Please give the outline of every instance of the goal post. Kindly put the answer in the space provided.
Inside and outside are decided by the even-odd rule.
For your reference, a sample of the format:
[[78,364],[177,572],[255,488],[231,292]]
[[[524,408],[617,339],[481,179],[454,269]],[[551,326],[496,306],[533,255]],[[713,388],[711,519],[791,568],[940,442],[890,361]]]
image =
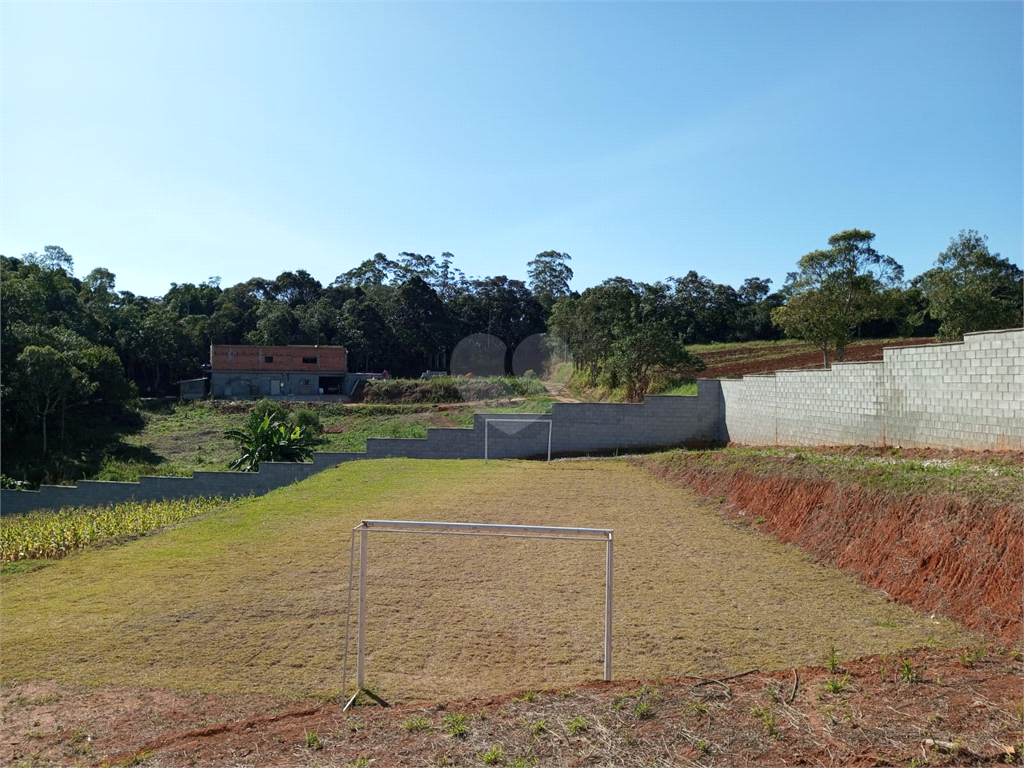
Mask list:
[[[348,616],[351,616],[351,594],[353,586],[353,563],[356,531],[359,535],[358,611],[357,644],[357,692],[347,704],[346,710],[362,692],[369,693],[365,685],[366,618],[368,539],[369,532],[439,535],[459,535],[585,541],[602,541],[606,542],[605,576],[604,680],[612,680],[612,615],[614,530],[609,529],[447,522],[364,520],[352,530],[352,546],[350,557]],[[347,662],[349,642],[348,621],[347,617],[343,669],[342,696],[347,694]]]
[[551,463],[553,420],[549,418],[547,419],[532,419],[501,417],[488,417],[484,419],[485,428],[484,455],[485,463],[488,463],[489,443],[489,426],[491,422],[522,423],[528,424],[543,423],[547,423],[548,427],[547,454],[547,462]]

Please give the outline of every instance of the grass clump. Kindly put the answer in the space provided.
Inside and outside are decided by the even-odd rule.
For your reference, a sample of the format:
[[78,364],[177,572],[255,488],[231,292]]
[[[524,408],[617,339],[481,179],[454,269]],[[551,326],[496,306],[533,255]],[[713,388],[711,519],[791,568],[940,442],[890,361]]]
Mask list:
[[695,378],[673,374],[660,377],[656,377],[652,382],[647,394],[652,395],[685,396],[697,396],[697,382]]
[[455,738],[465,738],[468,734],[468,728],[466,724],[468,717],[464,714],[454,714],[443,717],[443,724],[448,734]]
[[576,735],[588,729],[589,725],[588,721],[582,716],[577,716],[566,723],[565,728],[566,732],[571,735]]
[[826,682],[824,687],[827,692],[833,694],[838,694],[844,691],[850,679],[850,675],[846,674],[841,678],[834,678],[830,679]]
[[731,446],[722,449],[697,451],[675,450],[646,457],[639,463],[656,471],[693,469],[734,471],[739,470],[759,476],[783,476],[814,480],[829,479],[841,484],[853,482],[869,489],[906,494],[925,494],[951,495],[979,500],[991,504],[1015,504],[1019,502],[1021,484],[1024,480],[1024,468],[1017,455],[995,453],[935,458],[924,452],[898,451],[860,446],[847,448],[778,447],[768,446]]
[[412,732],[417,732],[429,730],[431,726],[430,721],[422,717],[414,717],[408,719],[402,723],[401,727],[406,730]]
[[479,759],[487,765],[497,765],[503,763],[505,758],[503,746],[499,745],[493,745],[491,748],[479,754]]
[[322,740],[316,732],[306,732],[304,736],[304,748],[312,750],[320,750],[324,747]]
[[913,666],[911,660],[908,658],[901,661],[898,673],[901,681],[909,684],[921,682],[923,678],[923,668]]

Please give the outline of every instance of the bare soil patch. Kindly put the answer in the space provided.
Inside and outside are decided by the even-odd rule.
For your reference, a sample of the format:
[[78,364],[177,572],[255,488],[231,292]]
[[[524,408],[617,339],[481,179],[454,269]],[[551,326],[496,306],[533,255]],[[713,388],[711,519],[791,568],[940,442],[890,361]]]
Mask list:
[[[108,687],[76,691],[50,683],[5,685],[3,699],[5,727],[0,753],[5,765],[285,766],[362,765],[381,766],[476,765],[627,766],[931,765],[942,766],[1021,764],[1021,665],[1019,653],[974,648],[950,651],[922,650],[839,662],[834,672],[823,665],[713,679],[695,677],[584,683],[572,689],[524,690],[479,699],[420,702],[390,708],[362,707],[344,712],[337,702],[270,703],[251,697],[181,696],[159,691]],[[452,735],[458,722],[464,735]]]

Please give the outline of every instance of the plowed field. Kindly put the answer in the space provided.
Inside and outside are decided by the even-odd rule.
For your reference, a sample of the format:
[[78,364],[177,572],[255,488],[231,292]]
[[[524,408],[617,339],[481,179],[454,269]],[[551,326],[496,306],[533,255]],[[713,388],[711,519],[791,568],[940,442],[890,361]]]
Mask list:
[[[822,352],[811,344],[804,342],[785,341],[780,343],[761,342],[746,344],[711,345],[692,348],[708,367],[697,375],[706,378],[712,378],[770,373],[779,370],[793,370],[823,367]],[[934,343],[932,338],[914,338],[912,339],[874,340],[855,341],[846,351],[845,362],[882,361],[884,347],[908,346]],[[835,362],[832,355],[829,362]]]

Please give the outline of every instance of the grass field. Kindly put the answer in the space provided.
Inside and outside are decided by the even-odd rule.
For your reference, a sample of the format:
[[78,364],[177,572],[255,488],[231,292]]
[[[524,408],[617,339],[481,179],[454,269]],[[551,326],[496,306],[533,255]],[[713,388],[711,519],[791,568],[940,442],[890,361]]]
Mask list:
[[[240,501],[191,523],[123,545],[75,554],[45,569],[4,577],[0,661],[3,680],[46,678],[72,684],[122,684],[190,691],[270,695],[290,698],[339,697],[350,529],[362,518],[448,520],[615,528],[614,674],[617,679],[778,669],[824,662],[832,645],[842,659],[930,644],[945,648],[974,644],[979,640],[945,619],[925,617],[859,585],[853,578],[812,562],[799,550],[722,521],[716,507],[623,461],[502,462],[385,460],[350,463],[260,498]],[[371,541],[367,673],[369,686],[389,700],[440,700],[532,687],[565,686],[601,677],[604,550],[601,544],[378,534]]]

